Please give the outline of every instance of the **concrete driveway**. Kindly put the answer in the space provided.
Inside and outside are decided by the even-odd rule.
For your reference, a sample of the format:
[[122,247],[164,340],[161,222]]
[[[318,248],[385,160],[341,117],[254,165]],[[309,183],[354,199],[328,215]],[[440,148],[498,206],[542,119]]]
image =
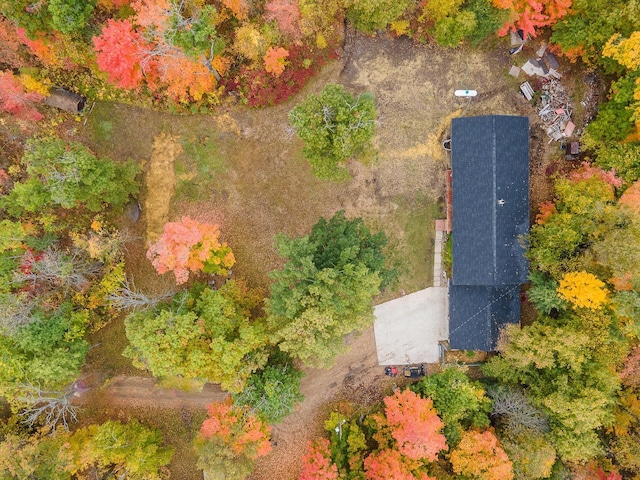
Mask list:
[[376,306],[374,310],[375,317],[374,328],[378,361],[380,365],[400,365],[420,363],[437,363],[439,359],[438,341],[448,339],[448,299],[446,287],[431,287]]

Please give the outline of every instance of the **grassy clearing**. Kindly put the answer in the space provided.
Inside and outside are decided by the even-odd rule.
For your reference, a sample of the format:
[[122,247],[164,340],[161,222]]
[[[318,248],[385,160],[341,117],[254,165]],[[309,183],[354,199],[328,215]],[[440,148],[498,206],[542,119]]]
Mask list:
[[104,327],[91,335],[89,341],[92,347],[87,356],[86,362],[90,371],[98,371],[104,373],[109,377],[113,377],[119,375],[126,375],[149,376],[144,372],[136,368],[131,364],[131,360],[122,356],[123,349],[128,345],[128,341],[126,337],[124,323],[124,315],[120,315]]
[[204,134],[198,134],[194,133],[182,139],[182,154],[177,158],[174,166],[177,179],[175,197],[175,201],[195,201],[205,198],[215,183],[215,177],[225,172],[227,167],[217,145],[218,138],[212,136],[210,131]]
[[434,221],[443,216],[441,203],[431,201],[423,197],[412,199],[402,199],[398,201],[399,206],[392,216],[388,218],[383,222],[376,222],[375,228],[385,230],[389,239],[387,253],[390,265],[398,271],[397,287],[382,294],[377,303],[397,297],[399,293],[411,293],[433,285],[433,271],[435,231]]

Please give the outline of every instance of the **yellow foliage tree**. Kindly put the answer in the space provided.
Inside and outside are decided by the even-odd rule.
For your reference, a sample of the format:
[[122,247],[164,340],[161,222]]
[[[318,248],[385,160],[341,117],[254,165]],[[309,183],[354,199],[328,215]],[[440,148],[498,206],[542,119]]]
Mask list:
[[629,69],[634,70],[640,67],[640,31],[636,31],[631,34],[629,38],[624,39],[619,33],[614,34],[605,45],[603,49],[603,56],[612,58],[622,65]]
[[594,275],[584,271],[570,272],[564,275],[559,284],[558,293],[559,297],[572,303],[575,308],[582,307],[596,310],[601,308],[607,301],[607,296],[608,292],[604,283]]

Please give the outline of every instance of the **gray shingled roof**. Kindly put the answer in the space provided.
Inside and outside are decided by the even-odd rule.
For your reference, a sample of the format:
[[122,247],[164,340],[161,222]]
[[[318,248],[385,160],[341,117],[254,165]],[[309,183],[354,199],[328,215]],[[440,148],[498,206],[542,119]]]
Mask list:
[[528,267],[520,237],[528,232],[529,224],[529,123],[527,117],[503,116],[481,116],[452,119],[452,132],[453,244],[453,283],[457,285],[501,285],[522,283],[527,280]]
[[520,284],[497,287],[493,286],[481,286],[451,285],[449,289],[449,343],[451,348],[461,350],[473,350],[494,351],[501,330],[505,325],[510,323],[517,324],[520,319]]
[[529,228],[529,120],[525,117],[490,115],[452,119],[452,160],[453,272],[450,290],[450,346],[455,349],[494,350],[501,328],[508,323],[518,323],[520,314],[519,285],[527,281],[529,267],[521,241]]

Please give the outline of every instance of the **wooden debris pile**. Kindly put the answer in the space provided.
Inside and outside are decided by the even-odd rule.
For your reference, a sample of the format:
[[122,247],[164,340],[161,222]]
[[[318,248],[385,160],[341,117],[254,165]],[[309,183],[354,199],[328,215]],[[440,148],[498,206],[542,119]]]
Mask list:
[[[547,135],[551,138],[550,142],[554,140],[563,142],[574,134],[575,125],[571,120],[573,107],[567,91],[560,82],[562,75],[558,72],[559,64],[555,56],[547,50],[547,44],[542,44],[536,52],[535,57],[529,58],[525,64],[520,67],[513,65],[508,73],[516,79],[522,71],[529,77],[537,77],[541,83],[540,97],[539,104],[535,107],[543,123]],[[520,86],[520,90],[523,96],[529,101],[535,100],[535,90],[529,82],[525,81]]]
[[546,132],[552,140],[562,141],[566,138],[571,137],[575,128],[575,124],[571,120],[571,115],[573,111],[573,107],[568,93],[559,80],[553,78],[543,82],[541,90],[540,104],[536,109],[543,123]]

